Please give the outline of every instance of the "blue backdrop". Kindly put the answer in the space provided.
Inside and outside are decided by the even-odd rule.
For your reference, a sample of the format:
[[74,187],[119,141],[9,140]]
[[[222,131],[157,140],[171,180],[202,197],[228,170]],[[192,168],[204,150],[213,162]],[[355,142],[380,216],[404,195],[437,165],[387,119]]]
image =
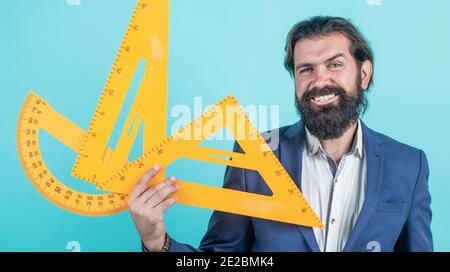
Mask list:
[[[332,0],[308,1],[296,0],[172,0],[170,8],[169,99],[168,111],[175,105],[184,104],[193,107],[194,97],[202,97],[204,105],[215,103],[230,93],[234,93],[241,104],[280,105],[280,126],[295,122],[298,118],[293,105],[293,81],[283,67],[284,41],[289,28],[299,20],[315,15],[333,15],[346,17],[359,26],[372,45],[375,53],[375,85],[369,96],[370,107],[363,119],[371,127],[401,141],[423,149],[428,156],[431,172],[429,181],[432,195],[433,220],[432,227],[436,251],[450,251],[449,212],[450,177],[448,156],[450,147],[445,141],[450,133],[450,108],[445,97],[450,93],[448,82],[450,57],[448,53],[450,46],[450,0],[425,1],[359,0],[336,1]],[[73,245],[80,246],[82,251],[135,251],[140,249],[139,239],[128,212],[106,217],[85,217],[70,213],[52,204],[36,191],[25,175],[17,155],[15,129],[19,111],[28,91],[33,90],[46,99],[60,112],[83,128],[87,128],[116,54],[135,4],[135,0],[82,0],[76,5],[77,0],[16,0],[2,2],[0,13],[1,50],[0,73],[1,115],[0,132],[0,251],[67,251]],[[177,240],[197,245],[205,231],[211,211],[176,204],[167,214],[166,220],[169,233]],[[76,155],[49,136],[43,135],[41,145],[46,162],[58,178],[81,188],[87,185],[69,176]],[[224,167],[195,164],[197,171],[191,171],[193,166],[182,162],[170,168],[170,172],[182,178],[221,186]],[[217,144],[224,148],[231,148],[231,142]],[[169,116],[168,127],[177,119]]]

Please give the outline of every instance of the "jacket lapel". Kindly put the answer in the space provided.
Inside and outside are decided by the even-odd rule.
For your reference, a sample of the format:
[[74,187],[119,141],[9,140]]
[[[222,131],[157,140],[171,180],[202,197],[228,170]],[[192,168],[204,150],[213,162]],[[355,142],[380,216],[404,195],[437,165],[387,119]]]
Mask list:
[[352,247],[363,232],[366,225],[375,208],[378,199],[383,172],[384,156],[385,152],[381,140],[375,132],[366,127],[364,123],[361,122],[363,130],[365,151],[367,155],[367,182],[366,193],[364,203],[354,227],[344,248],[344,251],[352,251]]
[[[285,133],[286,139],[280,142],[280,160],[285,169],[294,181],[301,191],[302,162],[302,148],[305,130],[303,125],[301,121],[300,121],[290,127],[289,127]],[[298,230],[304,238],[311,250],[311,251],[320,252],[312,227],[297,226]]]
[[[344,251],[352,251],[352,247],[363,232],[368,221],[375,208],[378,199],[383,172],[384,156],[385,152],[381,140],[375,132],[370,129],[361,121],[363,131],[365,151],[367,156],[367,183],[365,200],[362,208],[354,227],[344,248]],[[287,129],[285,133],[286,139],[280,142],[280,161],[301,191],[302,161],[302,148],[305,130],[301,120]],[[312,227],[297,226],[299,231],[309,246],[312,251],[320,252]]]

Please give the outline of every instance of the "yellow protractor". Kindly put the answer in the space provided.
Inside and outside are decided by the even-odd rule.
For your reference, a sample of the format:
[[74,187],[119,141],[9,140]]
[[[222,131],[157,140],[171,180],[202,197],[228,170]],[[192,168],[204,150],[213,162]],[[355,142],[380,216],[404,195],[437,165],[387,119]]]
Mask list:
[[[43,99],[31,92],[22,107],[19,118],[17,130],[17,142],[19,153],[19,157],[27,175],[36,188],[50,201],[63,208],[78,214],[93,216],[110,215],[127,209],[126,195],[120,193],[100,194],[88,194],[76,191],[66,186],[53,175],[44,162],[39,149],[39,130],[44,130],[70,148],[79,155],[74,168],[74,176],[81,180],[95,184],[108,174],[110,167],[126,164],[128,155],[124,155],[131,147],[127,146],[131,141],[123,141],[121,136],[115,150],[108,147],[107,143],[94,141],[109,138],[107,126],[112,129],[115,124],[136,67],[140,60],[146,60],[146,73],[136,99],[140,101],[147,101],[149,96],[158,107],[147,107],[146,115],[151,117],[145,125],[148,132],[150,125],[156,125],[158,129],[153,129],[152,134],[144,138],[144,146],[158,138],[165,136],[167,85],[168,12],[169,6],[169,0],[138,0],[129,22],[128,27],[123,39],[97,108],[91,123],[99,124],[104,127],[96,132],[92,125],[85,131],[56,111]],[[131,108],[131,112],[141,112],[146,103],[139,103]],[[86,172],[77,175],[79,169]],[[94,146],[96,153],[89,149]],[[111,107],[109,103],[113,103],[115,107]]]
[[117,193],[99,194],[90,194],[77,191],[70,188],[65,185],[55,177],[46,165],[42,157],[39,145],[39,133],[41,130],[45,131],[75,152],[78,152],[80,141],[85,133],[81,128],[60,114],[51,107],[49,103],[34,93],[30,93],[27,97],[20,112],[17,128],[17,143],[19,158],[24,169],[28,177],[37,190],[51,202],[62,208],[81,215],[96,216],[110,215],[127,209],[126,195]]

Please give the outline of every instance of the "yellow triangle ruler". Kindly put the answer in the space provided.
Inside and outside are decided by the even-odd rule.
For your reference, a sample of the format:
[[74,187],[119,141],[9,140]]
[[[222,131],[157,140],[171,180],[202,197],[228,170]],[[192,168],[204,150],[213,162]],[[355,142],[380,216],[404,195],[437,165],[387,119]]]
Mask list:
[[[135,138],[130,136],[129,131],[136,132],[143,123],[145,136],[143,143],[144,150],[166,136],[166,117],[168,70],[168,34],[169,0],[140,0],[137,4],[109,76],[88,130],[81,141],[77,160],[72,171],[72,175],[86,181],[96,184],[100,181],[106,179],[113,169],[122,168],[126,163]],[[145,60],[145,72],[129,114],[119,138],[117,145],[111,153],[108,147],[108,143],[124,102],[140,60]]]
[[[187,158],[206,162],[215,163],[257,171],[266,182],[272,192],[271,196],[209,186],[197,183],[182,181],[176,181],[181,190],[175,195],[179,203],[233,213],[302,225],[322,228],[323,225],[300,192],[296,185],[255,127],[251,124],[243,109],[232,96],[228,96],[191,123],[187,125],[171,136],[163,140],[137,160],[128,164],[120,171],[111,176],[109,180],[99,183],[99,187],[106,190],[129,194],[145,171],[157,164],[165,167],[180,158]],[[234,136],[244,153],[230,152],[201,146],[199,144],[223,128],[227,128]],[[150,185],[156,185],[156,181]]]

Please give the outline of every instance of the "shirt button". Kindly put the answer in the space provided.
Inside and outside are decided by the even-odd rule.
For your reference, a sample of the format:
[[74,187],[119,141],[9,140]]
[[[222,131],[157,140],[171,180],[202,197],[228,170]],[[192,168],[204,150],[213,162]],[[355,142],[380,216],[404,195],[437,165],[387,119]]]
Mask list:
[[333,217],[331,220],[331,224],[334,224],[335,223],[335,219]]

